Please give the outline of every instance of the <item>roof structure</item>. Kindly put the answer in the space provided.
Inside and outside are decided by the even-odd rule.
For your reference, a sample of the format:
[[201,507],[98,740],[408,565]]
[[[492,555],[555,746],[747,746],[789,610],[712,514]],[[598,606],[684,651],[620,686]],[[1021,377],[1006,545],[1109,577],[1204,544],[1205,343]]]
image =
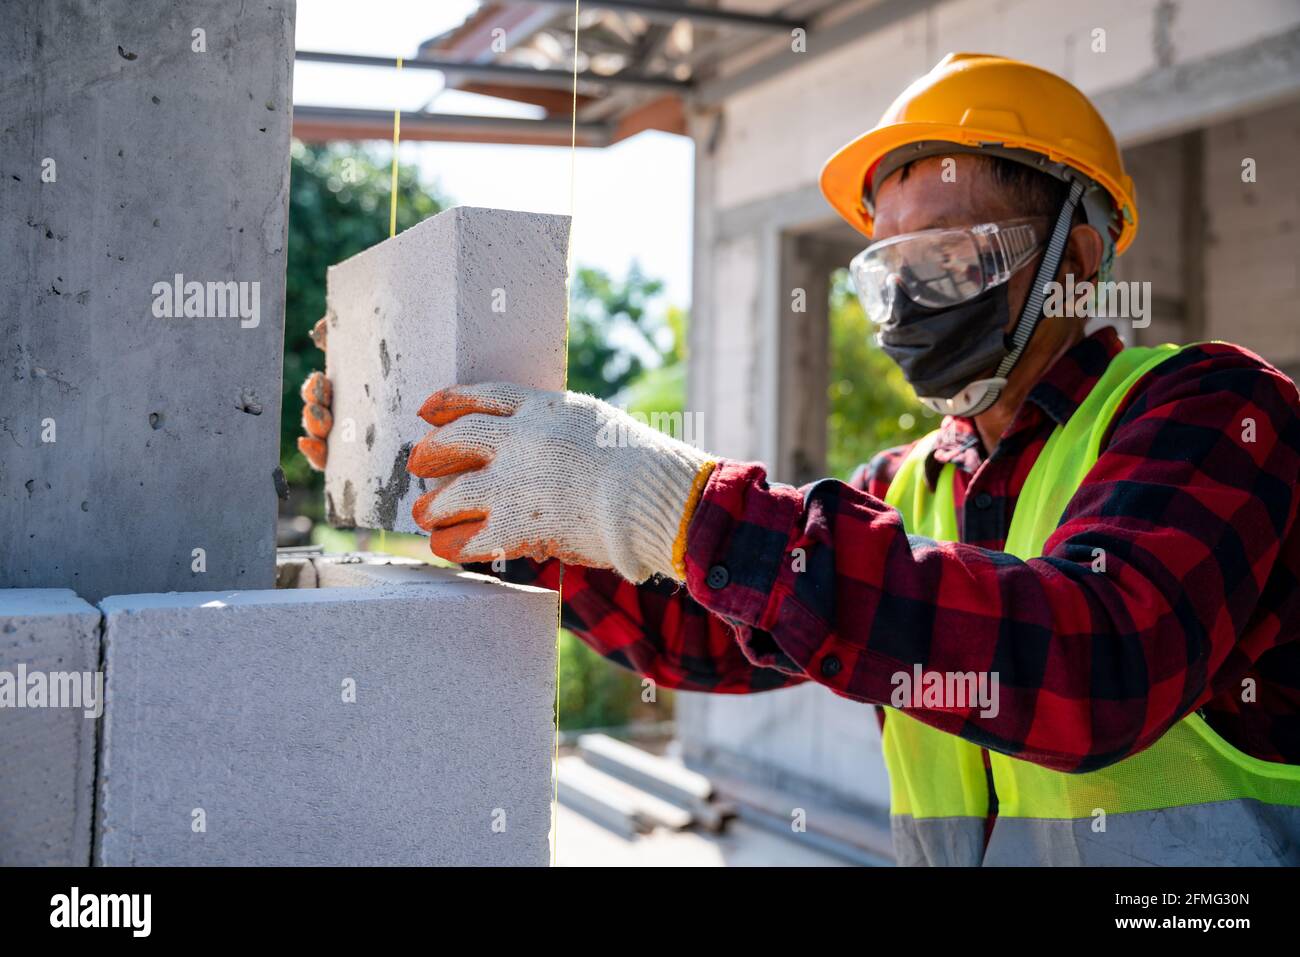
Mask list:
[[[788,51],[794,31],[809,30],[815,21],[829,15],[838,0],[698,0],[583,0],[576,25],[573,0],[494,0],[482,3],[460,26],[420,43],[416,57],[404,59],[402,68],[434,70],[445,74],[448,88],[539,107],[541,115],[534,118],[482,116],[437,112],[429,103],[422,110],[401,112],[402,138],[567,146],[575,132],[578,146],[605,146],[648,129],[686,133],[686,105],[707,82],[722,78],[724,66],[767,43],[766,49]],[[294,133],[303,140],[382,139],[392,136],[392,111],[303,106],[295,108]],[[396,58],[299,50],[297,60],[392,68]],[[575,25],[579,39],[576,63],[574,53]]]

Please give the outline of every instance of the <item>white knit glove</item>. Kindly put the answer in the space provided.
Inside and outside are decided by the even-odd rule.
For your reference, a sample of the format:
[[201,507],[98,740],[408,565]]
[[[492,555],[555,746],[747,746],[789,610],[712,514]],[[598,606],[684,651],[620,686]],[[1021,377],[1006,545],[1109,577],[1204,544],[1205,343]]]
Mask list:
[[423,404],[419,415],[436,428],[413,448],[407,468],[414,475],[435,481],[413,506],[414,521],[430,533],[433,553],[459,563],[526,557],[615,569],[629,581],[640,582],[656,574],[682,579],[685,529],[716,461],[697,448],[667,436],[599,399],[571,392],[547,392],[514,385],[498,383],[450,388],[434,394]]

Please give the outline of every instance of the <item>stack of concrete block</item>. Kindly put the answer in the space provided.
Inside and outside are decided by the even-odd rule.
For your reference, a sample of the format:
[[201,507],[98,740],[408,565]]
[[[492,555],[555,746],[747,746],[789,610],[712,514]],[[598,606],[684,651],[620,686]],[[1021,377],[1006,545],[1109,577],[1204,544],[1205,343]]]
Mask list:
[[[296,587],[240,592],[145,594],[105,598],[97,610],[65,589],[0,591],[0,865],[91,863],[106,865],[361,864],[544,865],[548,862],[557,594],[400,558],[362,555],[290,555]],[[50,689],[62,674],[64,691],[76,680],[87,696],[74,702],[33,697],[37,682]],[[316,579],[338,587],[309,587]]]
[[[97,863],[106,865],[271,864],[545,865],[548,861],[557,594],[427,566],[394,565],[409,577],[399,588],[357,587],[121,596],[103,601],[108,693],[100,763]],[[322,560],[319,568],[360,568]]]
[[68,589],[0,589],[0,866],[33,865],[85,865],[89,863],[98,701],[73,700],[68,693],[80,695],[96,686],[83,680],[99,672],[99,612]]
[[328,375],[332,382],[334,427],[330,436],[326,481],[327,515],[333,525],[417,532],[409,510],[426,485],[406,472],[406,463],[411,447],[429,428],[416,416],[423,401],[434,391],[451,385],[503,381],[552,390],[563,388],[565,364],[566,283],[569,222],[568,217],[459,206],[439,214],[327,271]]

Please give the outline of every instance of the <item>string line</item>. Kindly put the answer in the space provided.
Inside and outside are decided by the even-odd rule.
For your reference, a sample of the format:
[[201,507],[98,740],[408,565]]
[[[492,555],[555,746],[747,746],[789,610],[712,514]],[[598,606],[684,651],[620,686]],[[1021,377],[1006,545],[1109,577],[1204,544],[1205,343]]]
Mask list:
[[[580,0],[574,0],[573,76],[572,83],[569,209],[569,237],[566,268],[564,384],[567,389],[568,364],[569,308],[574,261],[573,242],[573,222],[576,209],[576,131],[578,98],[578,61],[580,18]],[[556,866],[558,855],[558,769],[560,734],[560,686],[562,638],[562,605],[565,567],[561,562],[558,579],[558,590],[561,598],[557,609],[555,695],[554,713],[555,725],[552,782],[552,811],[551,820],[552,848],[551,866]]]

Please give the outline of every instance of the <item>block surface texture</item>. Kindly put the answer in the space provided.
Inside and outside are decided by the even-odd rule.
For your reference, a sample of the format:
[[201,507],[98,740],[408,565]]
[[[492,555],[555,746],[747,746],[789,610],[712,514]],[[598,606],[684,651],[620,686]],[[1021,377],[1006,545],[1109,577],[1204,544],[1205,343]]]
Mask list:
[[[92,808],[97,721],[80,707],[6,707],[0,708],[0,866],[57,865],[86,866],[90,861]],[[43,673],[47,682],[52,672],[67,674],[99,671],[99,611],[67,589],[0,589],[0,669],[17,681],[20,665],[27,674]]]
[[450,385],[505,381],[551,390],[563,389],[565,364],[566,274],[569,217],[458,206],[431,217],[404,232],[327,270],[328,327],[327,372],[332,382],[334,426],[330,437],[326,476],[326,516],[337,526],[418,532],[409,512],[426,485],[404,470],[411,446],[430,428],[416,414],[432,392]]
[[[429,567],[425,584],[224,593],[119,596],[103,601],[107,681],[95,861],[107,865],[544,865],[548,862],[557,595],[544,590],[485,581]],[[344,701],[347,682],[355,682],[355,702]]]
[[[273,586],[283,329],[294,33],[292,0],[239,4],[210,0],[179,4],[169,0],[10,0],[0,11],[0,407],[0,587],[69,587],[91,603],[108,594]],[[205,30],[206,53],[195,51],[194,28]],[[204,549],[204,573],[194,568],[198,548]]]

